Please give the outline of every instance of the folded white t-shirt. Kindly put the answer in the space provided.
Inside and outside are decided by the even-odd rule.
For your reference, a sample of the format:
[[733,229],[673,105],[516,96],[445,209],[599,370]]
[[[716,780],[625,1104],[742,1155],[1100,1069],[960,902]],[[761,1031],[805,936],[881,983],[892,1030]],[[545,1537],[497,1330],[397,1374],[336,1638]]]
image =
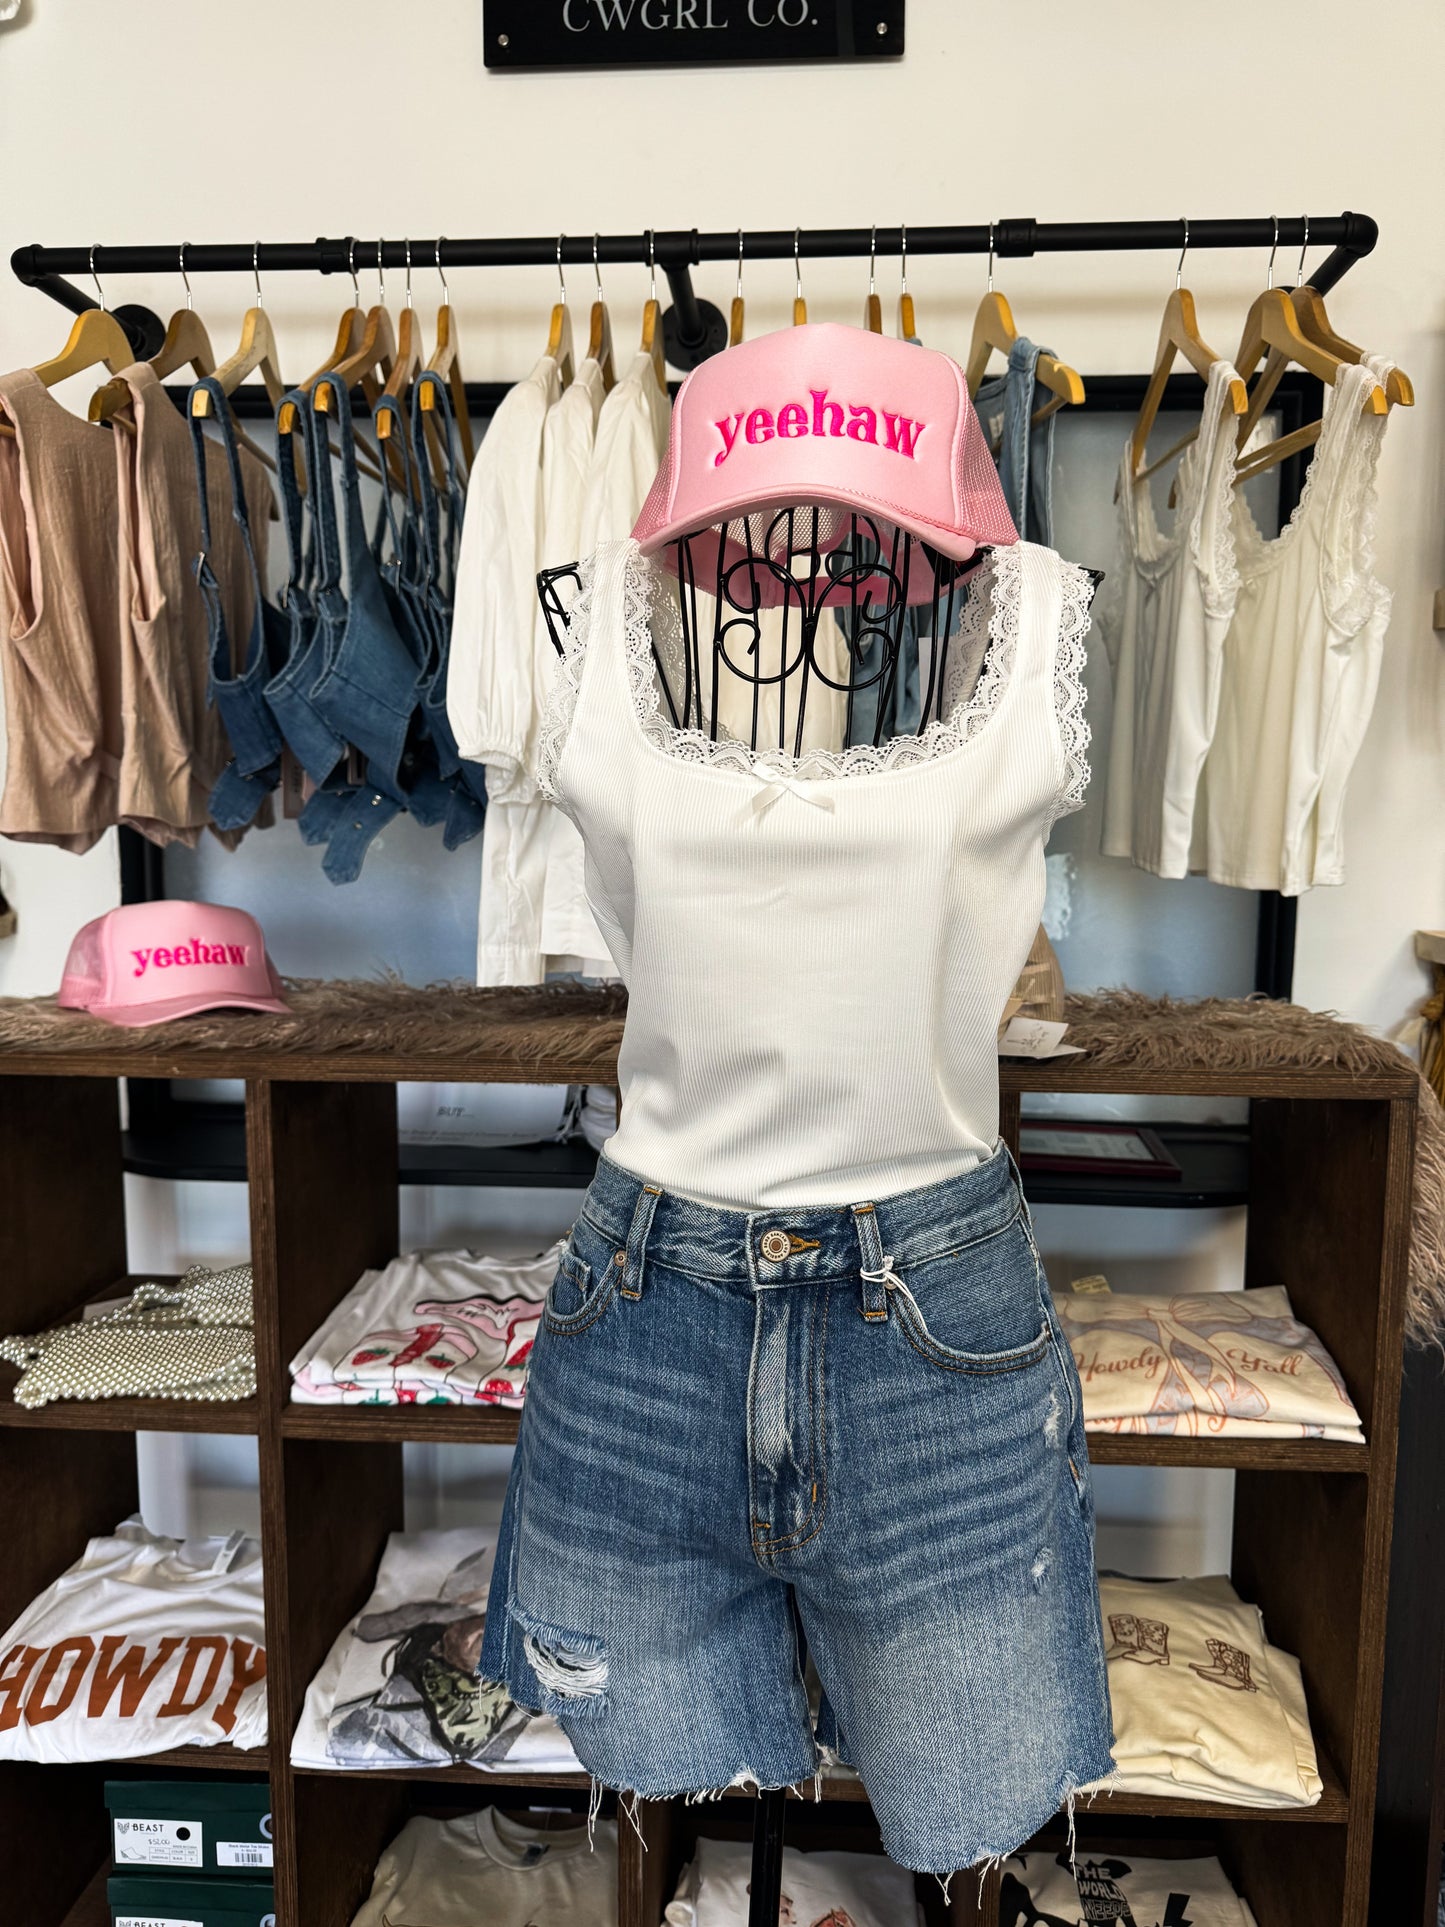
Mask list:
[[1089,1852],[1080,1847],[1071,1870],[1070,1854],[1033,1851],[1009,1856],[1002,1865],[1001,1918],[1012,1920],[1027,1899],[1030,1918],[1040,1917],[1069,1922],[1132,1922],[1144,1927],[1163,1921],[1188,1923],[1188,1927],[1254,1927],[1254,1916],[1233,1888],[1216,1859],[1146,1859],[1108,1849]]
[[[915,1927],[922,1927],[923,1915],[916,1898],[913,1876],[878,1854],[842,1852],[805,1852],[784,1848],[780,1927]],[[700,1838],[695,1857],[683,1871],[677,1891],[664,1914],[665,1927],[748,1927],[752,1847],[746,1843],[725,1842]]]
[[1159,1293],[1059,1293],[1057,1308],[1080,1374],[1086,1427],[1092,1430],[1186,1436],[1318,1437],[1363,1443],[1360,1421],[1339,1369],[1313,1331],[1295,1319],[1283,1286],[1233,1292]]
[[420,1816],[410,1819],[379,1860],[371,1893],[354,1918],[352,1927],[501,1927],[541,1927],[541,1923],[577,1923],[577,1927],[617,1927],[618,1859],[615,1822],[597,1821],[590,1845],[586,1826],[557,1829],[531,1828],[491,1808],[445,1821]]
[[468,1765],[509,1771],[581,1772],[571,1744],[553,1719],[519,1710],[500,1687],[476,1679],[495,1545],[494,1535],[463,1529],[391,1535],[379,1566],[375,1588],[362,1610],[343,1629],[309,1687],[290,1751],[294,1766],[355,1769],[420,1765]]
[[484,1403],[518,1407],[525,1397],[527,1363],[561,1249],[560,1244],[528,1258],[509,1259],[460,1250],[420,1252],[401,1256],[379,1271],[367,1271],[291,1361],[294,1401],[357,1403]]
[[266,1665],[260,1546],[243,1535],[184,1542],[150,1534],[137,1517],[87,1544],[84,1554],[22,1613],[0,1641],[0,1758],[61,1762],[132,1758],[185,1746],[259,1747],[266,1742]]
[[1160,1582],[1100,1577],[1099,1590],[1115,1738],[1116,1777],[1110,1784],[1119,1791],[1210,1799],[1243,1806],[1284,1807],[1316,1804],[1323,1793],[1297,1659],[1268,1643],[1260,1610],[1241,1601],[1227,1577]]

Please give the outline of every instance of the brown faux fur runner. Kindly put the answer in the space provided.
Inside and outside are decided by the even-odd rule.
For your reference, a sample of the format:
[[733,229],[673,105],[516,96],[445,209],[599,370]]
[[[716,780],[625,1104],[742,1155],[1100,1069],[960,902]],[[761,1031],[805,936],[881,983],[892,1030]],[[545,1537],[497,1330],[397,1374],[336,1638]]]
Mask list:
[[[626,1008],[623,991],[565,986],[487,990],[459,983],[421,987],[385,980],[296,980],[286,988],[293,1009],[287,1016],[220,1011],[185,1019],[167,1028],[167,1041],[189,1050],[324,1052],[331,1055],[466,1056],[469,1052],[529,1069],[543,1082],[549,1062],[594,1063],[599,1082],[611,1077]],[[1069,1042],[1083,1047],[1093,1065],[1153,1070],[1334,1068],[1353,1076],[1398,1069],[1407,1062],[1391,1043],[1330,1014],[1258,999],[1179,1001],[1124,991],[1068,997]],[[1445,1114],[1427,1083],[1420,1079],[1408,1305],[1408,1331],[1414,1342],[1445,1344]],[[155,1048],[157,1032],[117,1028],[79,1012],[61,1010],[49,999],[0,999],[0,1052],[92,1049],[140,1056]]]

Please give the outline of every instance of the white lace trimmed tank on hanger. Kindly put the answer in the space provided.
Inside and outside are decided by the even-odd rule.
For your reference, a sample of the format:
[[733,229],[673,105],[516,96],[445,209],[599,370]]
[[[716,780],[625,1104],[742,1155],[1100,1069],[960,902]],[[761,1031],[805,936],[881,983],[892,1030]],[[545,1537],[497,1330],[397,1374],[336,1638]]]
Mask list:
[[1233,522],[1240,586],[1225,644],[1223,694],[1206,772],[1207,874],[1218,883],[1295,895],[1311,887],[1343,883],[1342,813],[1345,790],[1373,706],[1391,598],[1374,574],[1375,475],[1387,417],[1364,414],[1365,398],[1387,364],[1372,359],[1343,369],[1325,393],[1324,421],[1300,503],[1286,528],[1273,541],[1262,537],[1240,490],[1233,493]]
[[1233,415],[1228,410],[1229,386],[1238,376],[1230,363],[1220,358],[1210,368],[1197,440],[1187,449],[1176,476],[1176,517],[1168,534],[1160,530],[1148,483],[1135,479],[1131,445],[1125,444],[1119,480],[1120,571],[1098,619],[1111,664],[1114,695],[1113,724],[1104,801],[1103,851],[1162,877],[1183,878],[1189,871],[1201,772],[1217,725],[1224,643],[1238,589],[1230,508],[1234,466]]
[[1028,542],[995,551],[976,574],[949,669],[943,715],[919,735],[792,759],[671,726],[661,713],[652,643],[667,664],[682,647],[672,583],[633,541],[603,547],[587,570],[541,736],[540,783],[585,835],[587,895],[631,996],[619,1063],[623,1115],[607,1156],[634,1175],[667,1171],[670,1189],[723,1209],[801,1208],[890,1195],[952,1177],[993,1154],[998,1138],[998,1079],[994,1027],[985,1014],[1002,1012],[1037,928],[1045,891],[1044,841],[1055,818],[1080,805],[1088,773],[1081,676],[1093,583],[1085,571]]

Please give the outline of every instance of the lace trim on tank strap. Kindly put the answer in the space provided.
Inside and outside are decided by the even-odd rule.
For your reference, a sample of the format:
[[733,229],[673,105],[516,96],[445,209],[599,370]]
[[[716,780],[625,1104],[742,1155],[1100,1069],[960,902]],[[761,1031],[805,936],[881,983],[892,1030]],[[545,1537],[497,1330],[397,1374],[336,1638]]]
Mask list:
[[[1208,451],[1196,443],[1201,458],[1208,461],[1213,470],[1213,486],[1207,473],[1202,482],[1200,500],[1190,528],[1190,549],[1199,571],[1206,610],[1211,616],[1227,618],[1232,615],[1240,587],[1233,508],[1236,462],[1234,454],[1235,420],[1232,411],[1225,413],[1229,377],[1235,373],[1230,365],[1228,376],[1221,375]],[[1213,541],[1206,556],[1204,544],[1205,522],[1212,519]]]
[[1050,823],[1082,807],[1090,775],[1087,753],[1091,740],[1091,730],[1085,715],[1086,691],[1083,679],[1094,589],[1093,578],[1083,569],[1071,564],[1060,564],[1062,607],[1054,668],[1054,700],[1056,717],[1064,754],[1065,772],[1050,813]]
[[539,728],[536,779],[541,793],[554,803],[560,801],[557,784],[558,768],[570,731],[577,703],[592,618],[598,557],[581,562],[579,573],[579,591],[572,606],[564,650],[554,667]]
[[1360,414],[1351,424],[1351,445],[1346,449],[1336,502],[1327,526],[1321,564],[1321,578],[1327,612],[1334,627],[1347,636],[1359,633],[1383,605],[1387,613],[1392,599],[1389,591],[1375,576],[1375,545],[1378,501],[1377,471],[1387,417],[1371,417]]
[[916,735],[899,735],[883,745],[861,744],[837,751],[810,749],[797,759],[776,750],[756,750],[736,739],[672,725],[662,713],[653,648],[655,623],[658,627],[658,653],[665,662],[681,662],[680,615],[661,570],[634,549],[625,566],[625,647],[631,693],[642,733],[656,748],[677,760],[771,778],[780,772],[805,780],[827,780],[894,770],[933,761],[961,747],[983,728],[999,704],[1013,668],[1021,603],[1022,553],[1013,546],[997,550],[974,578],[951,654],[949,685],[955,687],[978,652],[965,646],[971,633],[977,641],[988,602],[988,651],[971,696]]

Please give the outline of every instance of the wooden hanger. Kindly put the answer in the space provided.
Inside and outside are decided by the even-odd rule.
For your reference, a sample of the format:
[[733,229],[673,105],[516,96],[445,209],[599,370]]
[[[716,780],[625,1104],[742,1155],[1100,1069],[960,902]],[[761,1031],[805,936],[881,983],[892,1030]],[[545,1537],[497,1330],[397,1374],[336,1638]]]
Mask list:
[[[215,368],[215,355],[207,330],[192,304],[192,293],[185,267],[185,246],[183,242],[180,251],[180,270],[186,289],[186,305],[171,315],[160,351],[149,362],[150,370],[162,380],[188,366],[197,376],[211,375]],[[128,383],[117,379],[103,385],[92,395],[88,412],[91,422],[106,422],[130,403],[131,393]]]
[[652,231],[649,229],[649,265],[651,276],[651,293],[644,306],[640,347],[641,352],[649,356],[658,385],[663,395],[667,395],[666,363],[662,309],[656,295],[655,255]]
[[[394,358],[381,394],[399,402],[404,398],[415,376],[424,365],[419,322],[412,301],[410,246],[409,239],[406,243],[406,279],[405,298],[396,339]],[[375,425],[378,439],[383,442],[390,438],[395,417],[389,409],[376,416]]]
[[[272,406],[279,402],[285,390],[280,370],[280,357],[271,323],[264,309],[258,266],[259,244],[253,243],[253,272],[256,301],[243,317],[241,338],[236,352],[214,370],[214,378],[226,395],[232,394],[250,374],[259,370]],[[194,416],[205,417],[212,413],[212,398],[209,390],[201,389],[192,396],[191,408]]]
[[605,393],[609,392],[615,384],[615,358],[610,316],[605,302],[601,280],[598,254],[599,238],[594,234],[594,263],[595,297],[590,312],[587,358],[597,364],[601,371]]
[[560,235],[557,243],[556,258],[560,289],[559,299],[552,309],[545,353],[557,363],[561,384],[564,388],[570,385],[574,377],[575,363],[572,326],[567,302],[562,257],[565,235]]
[[[429,371],[439,375],[447,382],[465,465],[464,473],[469,473],[475,454],[475,445],[466,399],[465,385],[461,370],[455,317],[449,300],[449,291],[440,258],[441,236],[436,243],[435,268],[442,282],[443,300],[437,316],[436,345],[427,366]],[[436,411],[436,396],[431,384],[424,384],[421,393],[421,407],[424,414],[430,415]],[[438,438],[433,428],[428,436],[432,446],[434,474],[442,458]],[[442,486],[442,477],[438,474],[438,486]]]
[[[1148,468],[1143,467],[1148,438],[1162,403],[1166,384],[1176,358],[1182,356],[1201,379],[1207,380],[1209,370],[1220,357],[1204,340],[1200,332],[1192,293],[1182,286],[1182,269],[1188,247],[1188,220],[1183,221],[1184,237],[1176,273],[1176,285],[1167,302],[1161,322],[1154,366],[1131,438],[1131,471],[1136,481],[1145,480],[1197,437],[1197,428]],[[1229,384],[1231,412],[1240,417],[1247,407],[1247,397],[1243,381],[1236,376]]]
[[897,332],[900,338],[914,340],[919,339],[914,300],[908,288],[907,271],[907,242],[906,225],[900,228],[901,242],[901,286],[897,315]]
[[800,231],[795,227],[795,245],[794,249],[795,269],[795,294],[792,311],[793,326],[807,326],[808,318],[807,304],[803,295],[800,258]]
[[876,292],[876,225],[872,230],[870,242],[870,268],[868,294],[865,299],[863,326],[868,332],[881,335],[883,331],[882,308],[881,299]]
[[730,310],[728,347],[738,346],[744,338],[745,324],[745,305],[743,293],[743,281],[744,237],[741,227],[738,232],[738,262],[736,287]]
[[90,251],[90,274],[96,285],[100,305],[81,313],[72,325],[66,344],[57,356],[34,367],[33,374],[48,388],[85,369],[104,365],[114,374],[136,362],[136,351],[121,325],[105,306],[104,295],[94,269],[95,245]]
[[[1007,359],[1019,337],[1008,299],[993,288],[993,229],[990,225],[988,285],[975,316],[965,377],[971,399],[976,397],[992,355],[996,350]],[[1065,406],[1079,406],[1085,399],[1084,383],[1076,371],[1054,355],[1040,351],[1035,368],[1035,382],[1050,390],[1053,398],[1033,412],[1030,424],[1037,425]]]
[[[1334,332],[1331,327],[1322,301],[1316,290],[1302,284],[1290,292],[1289,299],[1304,335],[1324,351],[1335,356],[1342,364],[1358,365],[1363,359],[1363,351]],[[1265,412],[1291,359],[1290,352],[1272,345],[1252,391],[1243,429],[1244,440],[1251,433]],[[1414,392],[1410,379],[1402,370],[1392,369],[1383,388],[1388,405],[1414,406]]]
[[[1254,388],[1238,430],[1237,446],[1241,453],[1265,411],[1283,372],[1292,362],[1333,387],[1343,367],[1354,365],[1306,335],[1293,299],[1283,289],[1270,287],[1254,301],[1247,317],[1236,364],[1247,377],[1266,356],[1266,365]],[[1321,419],[1259,448],[1236,467],[1235,487],[1318,442],[1323,424]],[[1365,399],[1362,412],[1377,417],[1388,413],[1389,403],[1384,387],[1376,382]]]
[[[135,349],[114,316],[102,307],[84,311],[74,322],[64,348],[59,355],[36,366],[31,372],[47,387],[52,387],[72,374],[97,366],[106,366],[114,374],[133,364],[136,358]],[[0,421],[0,436],[14,440],[15,430],[8,422]]]

